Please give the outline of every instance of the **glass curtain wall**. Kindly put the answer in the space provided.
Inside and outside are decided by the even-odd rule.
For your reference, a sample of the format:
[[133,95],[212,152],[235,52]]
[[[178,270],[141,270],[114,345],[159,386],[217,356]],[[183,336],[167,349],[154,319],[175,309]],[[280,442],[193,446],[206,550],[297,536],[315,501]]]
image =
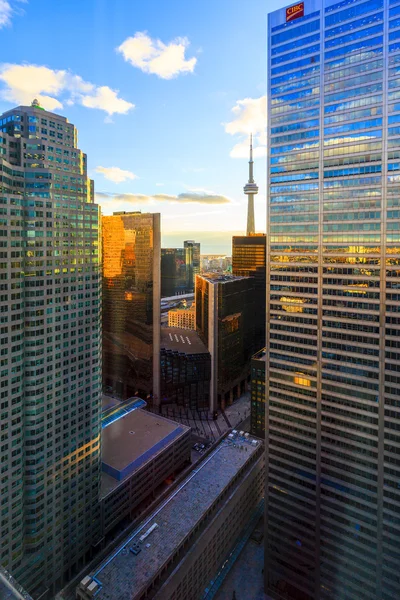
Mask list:
[[400,3],[386,0],[319,2],[311,0],[303,4],[304,16],[293,20],[284,8],[269,15],[268,84],[268,189],[267,310],[267,522],[266,545],[268,590],[276,597],[311,598],[360,598],[394,600],[398,595],[400,476],[399,384],[400,380],[399,304],[400,224]]

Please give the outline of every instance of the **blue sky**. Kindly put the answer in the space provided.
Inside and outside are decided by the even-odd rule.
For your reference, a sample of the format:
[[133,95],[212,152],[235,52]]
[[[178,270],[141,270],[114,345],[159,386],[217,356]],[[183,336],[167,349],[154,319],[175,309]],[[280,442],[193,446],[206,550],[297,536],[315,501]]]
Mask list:
[[177,244],[190,235],[203,242],[205,251],[228,251],[231,232],[243,232],[246,220],[246,200],[241,189],[247,180],[247,135],[253,130],[256,141],[255,177],[260,189],[256,204],[256,225],[258,230],[265,231],[265,174],[264,99],[266,84],[266,14],[270,11],[288,3],[256,0],[246,2],[227,0],[203,0],[199,2],[176,0],[68,0],[30,0],[22,3],[15,0],[0,0],[0,112],[16,104],[27,103],[36,96],[45,107],[65,115],[79,129],[79,145],[88,155],[89,175],[94,178],[97,197],[106,215],[115,210],[136,210],[162,212],[163,245]]

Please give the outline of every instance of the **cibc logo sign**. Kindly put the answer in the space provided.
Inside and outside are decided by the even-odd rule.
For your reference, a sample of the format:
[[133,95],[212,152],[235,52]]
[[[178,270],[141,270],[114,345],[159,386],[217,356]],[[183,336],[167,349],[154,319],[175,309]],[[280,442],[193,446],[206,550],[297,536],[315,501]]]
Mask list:
[[286,9],[286,22],[288,22],[301,17],[304,16],[304,2],[303,2],[296,4]]

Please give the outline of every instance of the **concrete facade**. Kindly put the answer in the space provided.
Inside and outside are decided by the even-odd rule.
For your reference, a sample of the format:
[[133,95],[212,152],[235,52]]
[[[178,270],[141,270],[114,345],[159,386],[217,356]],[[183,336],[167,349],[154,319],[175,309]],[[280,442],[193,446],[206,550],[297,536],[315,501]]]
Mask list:
[[256,509],[263,495],[264,448],[261,442],[232,435],[224,439],[192,472],[179,487],[121,546],[78,586],[76,593],[79,600],[90,600],[93,589],[98,600],[143,600],[150,597],[159,600],[198,600],[202,595]]
[[167,478],[172,477],[191,462],[191,428],[141,409],[136,409],[104,428],[102,435],[102,455],[103,467],[100,502],[101,512],[101,534],[106,537],[116,527],[125,521],[129,522],[138,516],[143,508],[152,500],[157,489],[161,487]]
[[195,319],[196,321],[196,313],[195,304],[193,303],[191,307],[187,308],[173,309],[168,312],[168,327],[176,327],[184,329],[195,330],[196,328]]

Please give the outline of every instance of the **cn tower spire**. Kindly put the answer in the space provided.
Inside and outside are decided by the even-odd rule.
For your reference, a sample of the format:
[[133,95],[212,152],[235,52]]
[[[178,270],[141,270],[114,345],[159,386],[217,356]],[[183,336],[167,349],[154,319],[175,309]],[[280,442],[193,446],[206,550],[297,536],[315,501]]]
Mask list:
[[247,183],[244,188],[244,192],[248,197],[247,229],[246,235],[249,235],[255,233],[254,203],[254,197],[258,192],[258,187],[254,181],[253,168],[253,156],[252,133],[250,136],[250,149],[249,172],[249,179]]

